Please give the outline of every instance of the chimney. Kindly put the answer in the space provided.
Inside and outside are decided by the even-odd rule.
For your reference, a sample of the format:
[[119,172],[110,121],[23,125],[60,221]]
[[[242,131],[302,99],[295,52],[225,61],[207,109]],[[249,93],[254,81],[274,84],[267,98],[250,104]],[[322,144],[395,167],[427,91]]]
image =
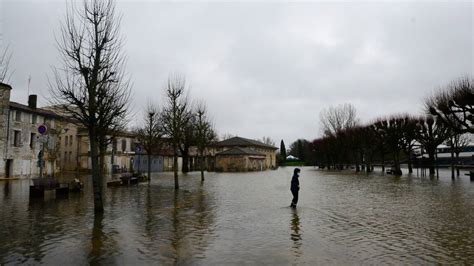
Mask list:
[[28,107],[31,108],[36,109],[37,107],[37,95],[31,94],[33,95],[29,95],[28,102]]

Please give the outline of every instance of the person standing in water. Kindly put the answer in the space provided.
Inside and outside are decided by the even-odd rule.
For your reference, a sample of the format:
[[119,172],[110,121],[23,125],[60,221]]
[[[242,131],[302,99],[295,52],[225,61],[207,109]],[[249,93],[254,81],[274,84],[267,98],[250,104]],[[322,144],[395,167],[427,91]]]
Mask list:
[[292,177],[290,190],[291,190],[293,197],[290,207],[295,208],[297,208],[296,207],[298,200],[298,195],[300,187],[299,184],[299,176],[300,170],[299,168],[295,168],[294,171],[293,177]]

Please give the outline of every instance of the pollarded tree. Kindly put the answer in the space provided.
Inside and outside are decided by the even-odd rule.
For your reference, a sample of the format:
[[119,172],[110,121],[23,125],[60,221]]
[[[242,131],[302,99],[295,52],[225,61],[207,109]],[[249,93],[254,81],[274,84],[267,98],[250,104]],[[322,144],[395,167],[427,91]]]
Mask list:
[[190,171],[189,166],[189,151],[191,146],[197,145],[196,141],[196,123],[195,118],[196,120],[195,113],[194,115],[190,109],[187,114],[185,114],[186,119],[182,127],[182,135],[181,133],[182,139],[180,146],[179,144],[179,148],[182,158],[182,173],[186,173]]
[[[377,153],[380,157],[381,165],[383,174],[385,171],[385,156],[387,153],[388,148],[387,147],[388,138],[387,133],[384,129],[383,131],[384,124],[383,126],[384,120],[382,119],[378,119],[377,121],[370,126],[374,135],[374,141],[373,145],[377,147]],[[381,129],[383,130],[378,130]]]
[[383,131],[385,136],[385,140],[386,146],[392,155],[394,168],[393,171],[395,175],[401,175],[402,173],[400,165],[400,153],[403,149],[404,145],[403,140],[404,136],[405,124],[405,119],[401,116],[394,116],[390,117],[375,124],[377,131]]
[[465,77],[453,82],[444,90],[439,92],[438,94],[430,98],[426,102],[426,107],[431,114],[437,117],[457,133],[474,133],[474,79]]
[[441,120],[436,117],[431,116],[427,116],[418,120],[417,127],[417,140],[421,145],[423,149],[427,152],[429,161],[429,172],[431,176],[435,174],[436,155],[436,151],[437,147],[448,139],[450,133],[448,127]]
[[115,14],[115,3],[111,0],[106,1],[92,0],[83,2],[80,9],[74,5],[68,11],[61,28],[61,34],[58,39],[58,49],[62,56],[63,66],[54,69],[54,84],[50,83],[50,87],[54,96],[53,103],[62,105],[65,109],[79,125],[87,129],[89,137],[94,197],[94,208],[96,213],[103,213],[103,188],[105,163],[104,157],[107,146],[110,142],[110,137],[123,128],[128,108],[130,92],[129,82],[125,75],[125,57],[121,51],[122,43],[119,31],[120,27],[120,20]]
[[195,118],[196,140],[198,152],[198,157],[200,166],[201,176],[201,181],[204,181],[204,154],[206,147],[214,141],[217,140],[217,136],[210,121],[208,116],[207,109],[204,103],[202,103],[197,106],[195,113]]
[[163,110],[161,119],[165,135],[170,139],[173,151],[173,169],[174,173],[175,189],[179,189],[178,170],[178,154],[180,146],[183,142],[183,129],[189,120],[189,104],[187,99],[185,96],[185,89],[186,83],[184,77],[179,75],[169,76],[165,89],[166,93],[167,103]]
[[416,118],[407,115],[402,118],[404,120],[403,123],[403,131],[402,148],[405,153],[408,157],[408,167],[409,173],[413,173],[413,168],[412,159],[413,151],[415,147],[417,131],[417,122],[418,122]]
[[[455,162],[459,164],[459,155],[469,143],[469,139],[467,135],[468,134],[462,134],[454,132],[451,130],[452,131],[448,139],[447,144],[450,148],[451,154],[451,163],[452,175],[452,179],[454,179],[454,171],[455,167],[454,166]],[[460,172],[459,168],[456,168],[457,176],[459,176]]]
[[148,182],[151,183],[151,169],[152,155],[159,153],[163,145],[163,130],[161,126],[160,119],[160,112],[158,107],[149,104],[145,111],[145,116],[144,121],[142,127],[137,129],[137,137],[140,144],[144,149],[147,154],[148,159],[147,164]]

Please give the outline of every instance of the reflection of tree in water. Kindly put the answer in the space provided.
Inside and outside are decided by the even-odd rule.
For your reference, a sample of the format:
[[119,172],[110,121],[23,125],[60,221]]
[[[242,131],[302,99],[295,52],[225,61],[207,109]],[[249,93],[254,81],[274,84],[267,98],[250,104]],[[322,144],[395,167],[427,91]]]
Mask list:
[[460,186],[459,181],[454,181],[451,189],[446,193],[438,193],[439,197],[434,204],[430,204],[428,212],[430,217],[436,216],[439,222],[434,225],[432,229],[428,231],[430,239],[439,247],[443,248],[443,255],[439,251],[437,260],[440,261],[441,256],[444,255],[446,259],[442,261],[458,264],[473,265],[474,259],[474,228],[472,216],[472,212],[474,205],[471,201],[467,201],[463,194],[467,192],[467,187]]
[[200,187],[192,191],[178,190],[152,187],[147,189],[146,193],[145,214],[142,216],[146,238],[150,239],[144,244],[153,257],[163,257],[171,260],[165,262],[182,263],[191,262],[196,259],[203,258],[205,250],[213,236],[214,211],[211,207],[210,198],[206,194],[204,188]]
[[[103,229],[103,213],[98,213],[94,215],[94,220],[92,232],[91,243],[91,249],[88,258],[89,263],[93,265],[100,264],[101,259],[104,252],[103,248],[105,239],[105,235]],[[111,247],[105,247],[108,249]]]
[[296,257],[300,257],[302,254],[301,248],[302,242],[301,243],[302,237],[300,231],[300,218],[298,214],[296,209],[292,211],[292,216],[290,228],[291,226],[291,231],[290,237],[293,242],[293,244],[292,248],[294,253]]
[[200,186],[197,190],[192,192],[182,191],[175,191],[172,213],[172,234],[171,243],[175,253],[175,263],[181,263],[190,262],[197,258],[204,258],[204,253],[213,235],[214,211],[210,205],[206,197],[205,190]]
[[[28,209],[26,213],[26,219],[21,218],[21,221],[26,222],[25,226],[14,224],[9,237],[10,241],[15,242],[11,249],[16,249],[21,256],[17,262],[26,263],[41,262],[44,256],[49,252],[48,250],[54,243],[55,236],[62,235],[64,231],[64,226],[61,220],[57,219],[57,215],[65,213],[64,204],[59,204],[55,201],[46,201],[41,198],[36,199],[30,199],[28,205]],[[15,217],[11,217],[11,222],[15,221]]]

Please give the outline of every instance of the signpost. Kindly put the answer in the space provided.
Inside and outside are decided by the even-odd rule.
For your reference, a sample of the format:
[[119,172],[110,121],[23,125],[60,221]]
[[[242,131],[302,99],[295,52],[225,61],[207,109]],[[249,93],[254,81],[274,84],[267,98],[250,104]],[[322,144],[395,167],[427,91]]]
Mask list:
[[141,173],[141,162],[140,158],[141,148],[138,144],[135,148],[135,153],[138,154],[138,167],[137,172],[140,173]]
[[45,125],[41,125],[39,126],[38,127],[38,133],[42,134],[40,135],[42,136],[38,136],[38,140],[41,144],[41,149],[38,155],[38,166],[40,167],[40,171],[39,178],[41,178],[43,177],[44,159],[44,147],[46,142],[47,144],[48,140],[48,135],[46,135],[47,131],[47,126]]

